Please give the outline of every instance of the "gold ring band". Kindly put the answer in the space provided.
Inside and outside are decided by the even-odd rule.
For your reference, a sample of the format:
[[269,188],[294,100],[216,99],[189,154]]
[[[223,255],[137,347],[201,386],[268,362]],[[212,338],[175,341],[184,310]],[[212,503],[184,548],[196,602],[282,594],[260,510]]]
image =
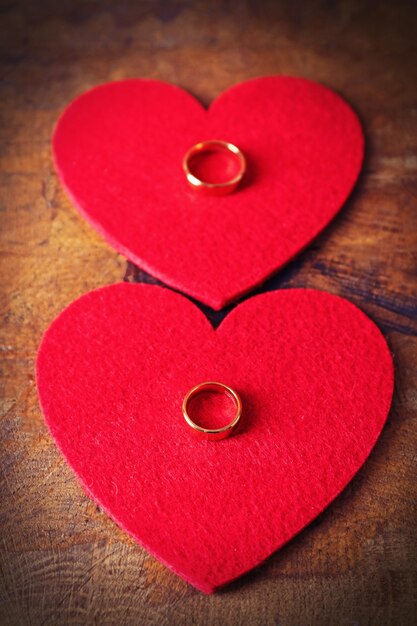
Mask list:
[[[183,168],[187,181],[192,188],[207,195],[225,195],[234,191],[241,181],[246,171],[246,158],[239,148],[232,143],[220,140],[207,140],[196,144],[188,150],[183,159]],[[205,152],[213,151],[213,149],[228,151],[238,159],[239,163],[239,171],[233,178],[227,181],[219,183],[209,183],[200,179],[191,172],[189,164],[192,157]]]
[[[240,397],[237,392],[223,383],[215,382],[203,382],[192,388],[185,396],[182,405],[182,410],[184,418],[186,422],[194,432],[197,435],[201,438],[211,440],[220,440],[230,436],[238,424],[242,413],[242,402]],[[219,391],[229,396],[232,400],[236,409],[235,415],[232,421],[224,427],[213,429],[204,428],[193,422],[188,413],[188,404],[190,400],[203,391]]]

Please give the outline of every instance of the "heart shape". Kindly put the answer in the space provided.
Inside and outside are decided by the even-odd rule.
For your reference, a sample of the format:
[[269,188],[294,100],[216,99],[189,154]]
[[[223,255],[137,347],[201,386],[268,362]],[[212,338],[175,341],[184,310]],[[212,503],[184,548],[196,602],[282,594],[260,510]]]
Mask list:
[[[177,87],[157,81],[133,80],[105,84],[83,94],[69,105],[59,120],[53,137],[53,152],[60,179],[82,214],[119,252],[166,283],[194,297],[215,309],[219,309],[261,283],[306,246],[333,218],[348,197],[359,174],[363,158],[363,135],[358,119],[347,103],[334,92],[314,82],[292,77],[271,77],[251,80],[225,91],[206,111],[196,99]],[[182,166],[183,156],[193,144],[208,139],[222,139],[237,145],[248,158],[248,171],[238,191],[223,197],[204,197],[187,186]]]
[[[43,413],[58,446],[88,492],[114,520],[159,559],[200,590],[209,593],[259,564],[309,523],[339,494],[368,456],[382,428],[390,406],[393,386],[393,369],[390,351],[376,326],[352,304],[336,296],[313,290],[285,290],[258,295],[235,308],[215,331],[201,312],[183,296],[156,286],[119,284],[88,293],[64,310],[45,333],[37,358],[37,382]],[[219,442],[195,440],[183,418],[180,405],[188,389],[205,380],[220,380],[240,392],[243,402],[242,424],[234,436]]]

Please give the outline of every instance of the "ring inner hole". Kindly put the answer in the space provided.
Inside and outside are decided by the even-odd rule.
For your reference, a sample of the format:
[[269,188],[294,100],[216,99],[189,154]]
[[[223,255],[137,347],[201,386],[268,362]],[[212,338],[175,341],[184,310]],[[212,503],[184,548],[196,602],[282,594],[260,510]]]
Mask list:
[[187,407],[188,415],[195,424],[201,427],[209,429],[217,429],[226,426],[232,422],[236,414],[236,406],[234,400],[225,392],[213,390],[203,390],[190,400]]
[[223,146],[213,146],[205,149],[191,156],[188,161],[188,166],[189,170],[195,177],[204,182],[210,184],[221,184],[232,180],[238,175],[241,170],[241,165],[239,157]]

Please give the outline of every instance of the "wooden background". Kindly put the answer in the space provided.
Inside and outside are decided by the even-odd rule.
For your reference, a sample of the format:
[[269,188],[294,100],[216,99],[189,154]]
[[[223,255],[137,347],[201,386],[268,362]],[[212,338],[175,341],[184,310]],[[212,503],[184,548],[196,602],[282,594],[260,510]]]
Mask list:
[[[417,166],[416,13],[411,2],[338,1],[230,2],[150,1],[146,2],[74,1],[0,2],[1,44],[0,205],[1,233],[1,464],[0,542],[1,558],[0,623],[16,625],[156,624],[321,626],[410,625],[416,623],[416,388],[417,340],[415,279]],[[34,359],[41,335],[55,315],[76,297],[93,288],[120,280],[153,280],[112,250],[77,214],[57,183],[50,156],[51,129],[60,111],[75,95],[100,82],[128,77],[151,77],[179,83],[207,104],[223,89],[248,77],[284,73],[313,78],[342,92],[359,112],[367,135],[367,159],[359,185],[342,213],[315,243],[266,285],[266,289],[298,286],[315,287],[343,295],[358,305],[381,327],[395,356],[396,394],[388,423],[367,464],[339,498],[318,520],[266,563],[220,593],[206,597],[166,569],[130,540],[85,496],[48,435],[39,410],[34,381]],[[205,310],[216,324],[221,315]]]

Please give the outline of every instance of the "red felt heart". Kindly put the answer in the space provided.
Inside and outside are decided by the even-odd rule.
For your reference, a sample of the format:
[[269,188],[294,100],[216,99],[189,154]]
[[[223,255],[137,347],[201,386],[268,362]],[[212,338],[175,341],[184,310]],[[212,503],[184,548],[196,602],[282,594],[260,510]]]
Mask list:
[[[115,520],[154,555],[195,586],[208,593],[254,567],[301,530],[338,495],[366,459],[379,434],[389,409],[393,385],[392,359],[384,339],[374,324],[352,304],[335,296],[314,290],[287,290],[263,294],[240,304],[215,331],[201,312],[183,296],[156,286],[118,284],[86,294],[61,313],[46,332],[37,359],[37,382],[43,412],[54,439],[86,489]],[[190,387],[207,380],[216,380],[234,387],[243,399],[241,426],[232,437],[219,442],[195,440],[182,416],[181,401]]]
[[[206,111],[195,98],[177,87],[157,81],[133,80],[106,84],[87,92],[70,104],[59,120],[53,139],[55,162],[61,180],[81,212],[119,252],[166,283],[218,309],[262,282],[308,244],[333,218],[349,195],[360,171],[363,157],[363,136],[358,119],[346,102],[334,92],[316,83],[298,78],[273,77],[251,80],[227,90]],[[225,197],[205,197],[188,187],[182,167],[183,155],[193,144],[206,139],[222,139],[236,144],[248,158],[248,173],[237,191]],[[223,179],[227,168],[223,156],[218,158],[218,172],[212,158],[207,164],[207,177]]]

